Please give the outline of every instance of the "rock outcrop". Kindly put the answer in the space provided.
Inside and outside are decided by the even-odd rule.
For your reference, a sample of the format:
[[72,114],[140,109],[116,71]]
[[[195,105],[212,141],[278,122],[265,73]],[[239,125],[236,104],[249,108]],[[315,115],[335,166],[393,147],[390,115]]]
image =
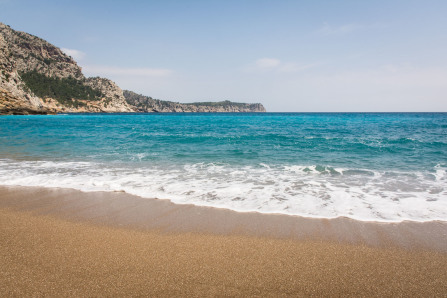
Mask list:
[[[110,80],[101,78],[87,78],[82,74],[82,70],[72,58],[65,54],[62,50],[42,39],[27,33],[16,31],[0,22],[0,75],[1,79],[0,88],[0,113],[18,113],[23,107],[23,113],[47,113],[70,112],[134,112],[133,108],[128,105],[124,98],[122,90]],[[60,90],[53,90],[57,82],[74,85],[75,89],[77,85],[97,91],[100,95],[93,98],[72,97],[68,99],[59,97]],[[46,94],[34,88],[37,84],[44,90],[51,90],[50,94]],[[42,78],[52,78],[44,82]],[[42,86],[49,83],[51,86]],[[72,92],[76,94],[77,89]],[[41,80],[36,82],[36,78]],[[60,84],[56,86],[60,89]],[[23,78],[27,77],[28,81]]]
[[149,97],[123,90],[109,79],[96,77],[92,78],[87,78],[83,75],[82,70],[72,58],[64,53],[61,49],[34,35],[14,30],[0,22],[0,114],[35,114],[75,112],[211,112],[266,112],[262,104],[249,104],[235,103],[227,101],[218,103],[202,103],[184,104],[153,99]]
[[253,104],[230,102],[232,101],[212,102],[182,103],[160,100],[132,92],[133,91],[124,90],[124,95],[127,102],[134,107],[137,112],[198,112],[202,113],[211,112],[264,112],[266,111],[262,104],[258,103]]
[[24,100],[15,96],[10,92],[0,87],[0,115],[3,114],[24,115],[31,114],[47,114],[51,113],[52,114],[57,113],[58,110],[47,107],[37,107],[28,100]]

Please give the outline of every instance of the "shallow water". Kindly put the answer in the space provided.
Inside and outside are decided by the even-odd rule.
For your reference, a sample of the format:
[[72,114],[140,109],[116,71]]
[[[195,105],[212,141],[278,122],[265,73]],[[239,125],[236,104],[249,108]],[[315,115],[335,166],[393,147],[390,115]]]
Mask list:
[[169,199],[174,202],[227,208],[239,211],[253,211],[329,218],[345,216],[360,220],[391,221],[413,220],[418,221],[447,220],[447,113],[349,113],[325,114],[303,113],[267,113],[261,114],[118,114],[35,116],[0,116],[0,184],[9,185],[68,187],[89,191],[124,191],[144,197]]

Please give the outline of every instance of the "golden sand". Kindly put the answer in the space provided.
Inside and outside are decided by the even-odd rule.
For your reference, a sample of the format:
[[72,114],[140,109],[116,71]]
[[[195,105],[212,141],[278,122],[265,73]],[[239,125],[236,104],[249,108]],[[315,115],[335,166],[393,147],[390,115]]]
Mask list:
[[264,238],[260,237],[182,233],[164,233],[126,229],[67,221],[50,216],[34,215],[25,211],[14,211],[3,208],[0,212],[0,296],[207,296],[224,295],[247,296],[306,296],[310,295],[325,296],[445,296],[447,292],[447,254],[427,251],[410,251],[393,248],[374,248],[365,246],[322,242]]
[[117,193],[83,193],[75,190],[12,187],[0,187],[0,296],[77,296],[317,296],[447,296],[447,222],[383,224],[360,222],[347,219],[321,220],[287,216],[240,213],[218,209],[176,205],[166,201],[148,200]]

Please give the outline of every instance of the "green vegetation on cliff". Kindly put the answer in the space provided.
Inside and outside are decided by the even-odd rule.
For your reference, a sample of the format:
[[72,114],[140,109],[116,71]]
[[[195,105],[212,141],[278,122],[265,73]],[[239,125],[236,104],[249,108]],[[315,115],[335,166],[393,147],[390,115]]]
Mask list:
[[40,38],[24,32],[17,31],[0,22],[0,113],[26,113],[89,112],[190,112],[194,113],[213,112],[265,112],[265,108],[260,104],[246,104],[227,101],[219,102],[183,103],[156,99],[129,91],[124,91],[117,85],[109,79],[96,77],[92,78],[87,78],[82,74],[82,70],[73,59],[59,48]]
[[242,103],[234,102],[227,100],[223,101],[217,102],[200,102],[186,103],[183,104],[187,105],[199,106],[216,107],[227,107],[229,106],[244,107],[248,105],[246,103]]
[[32,72],[21,73],[20,76],[30,90],[37,96],[43,98],[53,98],[62,104],[75,107],[84,105],[84,103],[77,101],[78,99],[85,100],[100,100],[103,95],[100,91],[94,89],[89,86],[84,85],[82,81],[71,77],[67,78],[61,78],[49,77],[35,71],[30,71]]
[[265,108],[259,103],[252,104],[232,102],[231,101],[211,102],[205,102],[183,103],[159,100],[146,96],[132,92],[124,89],[123,94],[128,104],[134,107],[136,111],[141,112],[265,112]]

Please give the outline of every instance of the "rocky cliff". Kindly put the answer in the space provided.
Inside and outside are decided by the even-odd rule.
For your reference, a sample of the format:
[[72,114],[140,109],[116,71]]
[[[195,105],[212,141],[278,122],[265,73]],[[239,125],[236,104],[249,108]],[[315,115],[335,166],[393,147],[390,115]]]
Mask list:
[[[87,112],[132,112],[133,108],[128,105],[123,96],[122,90],[111,81],[106,79],[93,78],[85,79],[81,69],[73,59],[65,54],[58,48],[44,40],[30,34],[13,30],[8,26],[0,23],[0,113],[20,113],[20,107],[25,107],[22,112],[27,113]],[[87,96],[92,93],[96,96]]]
[[132,92],[133,91],[124,90],[124,97],[129,104],[134,107],[137,112],[210,112],[266,112],[265,108],[260,103],[253,104],[230,102],[232,101],[212,102],[182,103],[160,100]]
[[83,75],[82,70],[72,58],[64,53],[57,47],[40,38],[27,33],[16,31],[0,22],[0,114],[37,114],[71,112],[265,112],[264,107],[260,104],[245,104],[229,102],[184,104],[153,99],[149,97],[123,90],[109,79],[96,77],[92,78],[87,78]]

